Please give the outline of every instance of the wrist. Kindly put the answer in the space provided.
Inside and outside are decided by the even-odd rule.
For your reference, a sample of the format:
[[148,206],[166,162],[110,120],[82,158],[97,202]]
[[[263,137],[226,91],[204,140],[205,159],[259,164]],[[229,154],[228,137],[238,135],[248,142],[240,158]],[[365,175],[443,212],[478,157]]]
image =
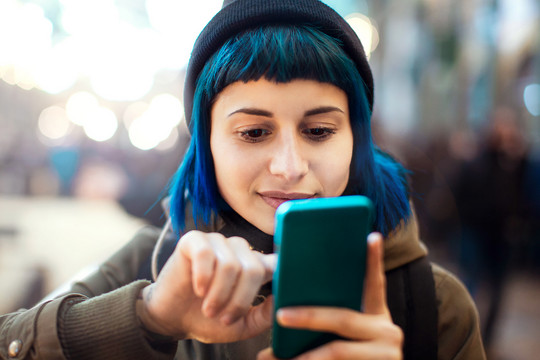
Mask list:
[[140,291],[136,301],[136,313],[140,323],[140,327],[147,339],[154,342],[166,342],[175,340],[179,340],[183,337],[178,336],[172,332],[167,330],[165,327],[159,324],[149,310],[147,302],[151,296],[152,288],[153,285],[149,285]]

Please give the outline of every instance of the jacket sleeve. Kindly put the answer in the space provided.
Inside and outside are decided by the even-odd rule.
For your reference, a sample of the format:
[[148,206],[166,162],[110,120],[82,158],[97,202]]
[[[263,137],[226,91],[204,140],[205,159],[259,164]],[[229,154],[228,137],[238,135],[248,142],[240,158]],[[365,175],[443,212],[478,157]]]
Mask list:
[[68,309],[59,317],[60,335],[60,340],[68,359],[126,359],[173,359],[177,346],[177,342],[172,340],[159,342],[150,342],[142,330],[140,322],[136,314],[136,301],[141,289],[148,285],[148,281],[140,280],[108,293],[92,298],[83,301],[79,299],[72,301]]
[[484,360],[486,357],[482,341],[479,323],[479,316],[475,305],[467,290],[464,286],[455,276],[438,266],[433,264],[433,269],[436,291],[438,310],[438,360]]
[[140,266],[148,260],[156,240],[157,229],[144,228],[126,245],[100,266],[97,272],[74,284],[71,291],[61,297],[39,304],[29,310],[21,310],[0,317],[0,359],[64,359],[68,358],[133,359],[150,359],[173,358],[177,342],[152,343],[148,341],[140,327],[135,308],[136,299],[141,289],[150,283],[146,280],[136,281]]
[[82,295],[69,295],[50,301],[42,303],[28,310],[22,309],[14,313],[0,316],[0,359],[64,359],[63,352],[57,334],[57,318],[60,308],[64,303],[73,299],[82,298]]

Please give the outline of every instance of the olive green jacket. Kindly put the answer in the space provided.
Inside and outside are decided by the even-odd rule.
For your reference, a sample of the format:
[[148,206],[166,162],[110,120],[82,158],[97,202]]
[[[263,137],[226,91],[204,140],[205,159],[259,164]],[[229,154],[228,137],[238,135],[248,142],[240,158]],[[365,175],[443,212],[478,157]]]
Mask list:
[[[145,227],[139,231],[131,241],[99,267],[98,271],[73,285],[69,293],[50,301],[44,302],[30,309],[0,316],[0,359],[30,359],[65,359],[67,353],[70,359],[232,359],[254,359],[257,352],[269,345],[269,331],[249,340],[228,344],[202,344],[196,341],[164,342],[149,341],[139,323],[135,309],[136,299],[141,289],[150,283],[139,279],[141,265],[148,262],[160,231],[152,227]],[[433,269],[438,309],[438,359],[485,359],[479,327],[478,315],[474,304],[463,284],[447,271],[434,264]],[[426,255],[428,251],[418,238],[417,221],[413,218],[393,232],[385,241],[385,267],[387,271]],[[59,331],[66,334],[62,339],[58,336]]]

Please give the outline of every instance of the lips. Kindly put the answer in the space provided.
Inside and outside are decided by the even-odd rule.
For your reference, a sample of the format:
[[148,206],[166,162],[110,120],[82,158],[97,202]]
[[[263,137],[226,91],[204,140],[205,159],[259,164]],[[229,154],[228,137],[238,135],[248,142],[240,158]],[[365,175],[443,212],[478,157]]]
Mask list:
[[303,199],[314,197],[314,194],[306,193],[288,193],[276,191],[267,191],[265,192],[260,192],[259,194],[261,197],[267,204],[276,209],[280,205],[285,202],[290,200]]

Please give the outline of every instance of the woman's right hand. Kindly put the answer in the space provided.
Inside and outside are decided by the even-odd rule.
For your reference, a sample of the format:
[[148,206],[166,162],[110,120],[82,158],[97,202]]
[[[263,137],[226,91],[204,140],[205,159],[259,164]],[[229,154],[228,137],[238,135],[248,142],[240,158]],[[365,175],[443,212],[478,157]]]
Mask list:
[[152,332],[173,337],[177,339],[195,339],[207,343],[232,342],[255,336],[270,327],[272,322],[272,301],[269,297],[262,303],[256,306],[251,305],[262,284],[271,280],[275,266],[276,254],[265,255],[252,250],[245,239],[238,237],[226,238],[218,233],[205,233],[198,231],[190,231],[182,237],[158,277],[156,282],[143,289],[143,306],[138,314],[145,327]]

